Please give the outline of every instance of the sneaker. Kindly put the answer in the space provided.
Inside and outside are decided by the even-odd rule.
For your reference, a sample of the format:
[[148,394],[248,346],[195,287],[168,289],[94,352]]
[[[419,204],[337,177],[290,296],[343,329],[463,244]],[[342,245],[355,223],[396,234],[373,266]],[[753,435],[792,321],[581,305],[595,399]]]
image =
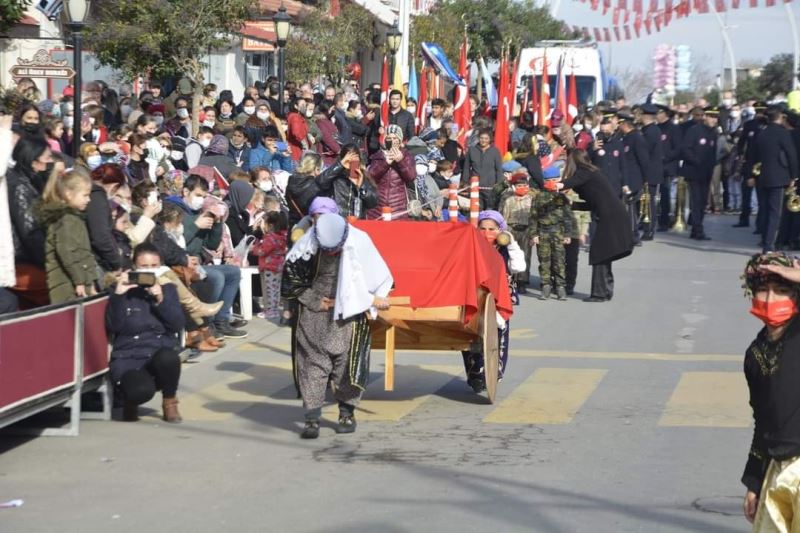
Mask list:
[[566,301],[567,299],[566,289],[563,287],[557,287],[556,291],[557,293],[557,299],[561,301]]
[[219,333],[223,334],[225,338],[229,338],[236,339],[245,338],[249,335],[246,331],[233,328],[230,324],[219,324],[215,327]]
[[339,417],[339,424],[336,429],[336,433],[341,434],[345,434],[354,433],[357,427],[357,423],[353,415],[347,415]]
[[239,329],[245,327],[248,323],[248,321],[243,319],[234,319],[229,322],[230,326],[235,329]]
[[551,292],[551,287],[549,286],[543,286],[541,290],[541,293],[539,297],[539,300],[547,300],[550,298]]
[[319,420],[306,420],[304,428],[300,436],[303,439],[314,439],[318,438],[319,434]]

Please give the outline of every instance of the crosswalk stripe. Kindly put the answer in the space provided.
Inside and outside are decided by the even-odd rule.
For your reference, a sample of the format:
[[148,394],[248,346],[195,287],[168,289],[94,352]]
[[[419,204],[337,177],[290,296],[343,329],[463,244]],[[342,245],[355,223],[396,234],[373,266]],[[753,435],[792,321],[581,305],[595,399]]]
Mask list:
[[597,369],[539,368],[524,382],[515,388],[489,415],[484,418],[484,422],[503,424],[568,424],[596,388],[608,370]]
[[[455,365],[395,365],[395,391],[383,391],[383,380],[372,377],[372,382],[356,410],[356,418],[360,421],[398,421],[418,408],[424,403],[439,389],[454,378],[463,374],[463,366]],[[334,421],[338,419],[338,407],[334,404],[323,409],[323,417],[329,420]]]
[[753,420],[748,401],[748,391],[743,372],[684,372],[681,377],[668,402],[659,423],[660,426],[728,427],[741,428],[749,426]]

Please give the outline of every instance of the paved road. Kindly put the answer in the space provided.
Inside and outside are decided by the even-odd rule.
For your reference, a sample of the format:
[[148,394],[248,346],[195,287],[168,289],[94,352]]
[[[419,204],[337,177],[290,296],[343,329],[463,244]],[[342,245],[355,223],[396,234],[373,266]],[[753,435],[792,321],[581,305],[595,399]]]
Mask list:
[[[181,391],[184,424],[176,427],[159,422],[156,401],[139,424],[84,422],[79,438],[0,439],[0,501],[23,497],[24,507],[0,510],[1,532],[140,532],[298,531],[303,532],[531,531],[552,532],[593,531],[748,531],[739,506],[744,490],[738,480],[750,445],[750,418],[740,356],[759,327],[749,315],[738,277],[755,240],[748,230],[731,230],[732,217],[709,217],[709,232],[716,240],[701,244],[675,235],[661,236],[614,266],[618,287],[613,301],[605,305],[525,299],[513,318],[510,367],[494,406],[466,388],[458,354],[398,353],[396,392],[383,392],[382,352],[373,353],[373,379],[359,413],[359,432],[342,437],[333,433],[334,411],[317,442],[297,438],[302,413],[291,383],[287,331],[257,320],[249,326],[250,338],[184,367]],[[583,253],[578,293],[587,293],[589,272]]]

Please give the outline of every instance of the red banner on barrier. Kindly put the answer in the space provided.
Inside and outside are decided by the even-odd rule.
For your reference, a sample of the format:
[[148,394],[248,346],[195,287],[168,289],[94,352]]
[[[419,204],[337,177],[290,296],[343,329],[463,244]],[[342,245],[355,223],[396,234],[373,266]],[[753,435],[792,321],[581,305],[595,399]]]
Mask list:
[[108,298],[104,298],[84,304],[84,365],[83,374],[85,378],[93,376],[108,369],[109,357],[109,341],[105,326],[105,314],[108,303]]

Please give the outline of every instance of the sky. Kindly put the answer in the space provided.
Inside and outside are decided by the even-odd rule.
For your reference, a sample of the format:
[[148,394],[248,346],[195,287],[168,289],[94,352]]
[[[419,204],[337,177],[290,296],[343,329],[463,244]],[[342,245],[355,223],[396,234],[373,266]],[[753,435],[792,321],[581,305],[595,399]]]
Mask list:
[[[724,46],[719,22],[713,13],[701,14],[692,13],[689,17],[677,20],[673,19],[667,28],[649,35],[642,29],[642,37],[628,41],[600,43],[608,67],[618,71],[630,67],[636,69],[650,67],[655,46],[663,43],[673,45],[685,44],[691,47],[693,57],[702,60],[713,72],[721,72],[722,66],[729,67],[730,62]],[[760,8],[749,8],[748,0],[742,0],[739,9],[720,14],[728,30],[737,63],[755,60],[765,62],[772,56],[779,53],[793,53],[794,46],[785,6],[782,0],[777,0],[775,7],[764,7],[765,0],[759,0]],[[591,32],[593,27],[613,27],[611,10],[603,17],[601,10],[592,11],[589,3],[582,3],[576,0],[561,0],[555,16],[570,25],[588,26]],[[800,0],[790,4],[795,19],[800,27]],[[644,1],[645,10],[650,2]]]

